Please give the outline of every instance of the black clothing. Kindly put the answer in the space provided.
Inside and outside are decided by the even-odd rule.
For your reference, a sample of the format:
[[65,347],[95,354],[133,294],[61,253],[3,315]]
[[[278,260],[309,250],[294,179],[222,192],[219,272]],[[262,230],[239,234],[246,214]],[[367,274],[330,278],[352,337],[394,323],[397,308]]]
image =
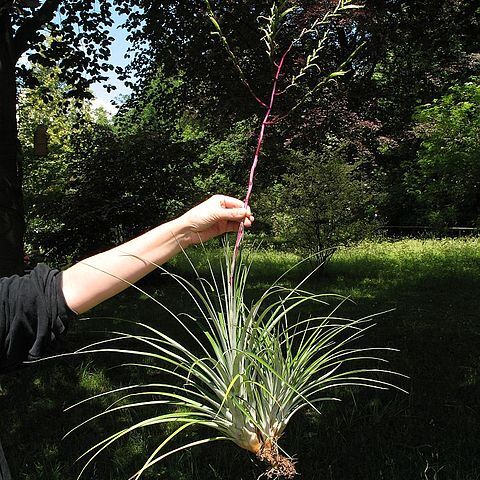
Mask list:
[[66,305],[61,286],[61,272],[52,269],[41,263],[29,274],[21,277],[17,276],[0,279],[0,373],[17,366],[25,360],[35,360],[45,355],[59,336],[65,333],[69,319],[75,315]]
[[[39,264],[30,274],[21,277],[17,276],[0,279],[0,374],[18,366],[25,360],[34,360],[48,354],[58,337],[65,333],[69,320],[75,315],[67,306],[62,292],[61,283],[62,274],[58,270],[54,270],[43,264]],[[0,445],[0,480],[9,480],[8,468],[6,464],[2,469],[2,453]]]

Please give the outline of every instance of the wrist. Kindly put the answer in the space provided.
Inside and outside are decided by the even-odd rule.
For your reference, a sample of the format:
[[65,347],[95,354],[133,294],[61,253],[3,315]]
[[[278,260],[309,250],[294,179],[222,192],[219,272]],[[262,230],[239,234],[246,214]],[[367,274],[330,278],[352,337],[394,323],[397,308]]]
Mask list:
[[173,237],[180,247],[183,249],[187,248],[194,243],[192,227],[187,221],[184,215],[169,222],[169,226]]

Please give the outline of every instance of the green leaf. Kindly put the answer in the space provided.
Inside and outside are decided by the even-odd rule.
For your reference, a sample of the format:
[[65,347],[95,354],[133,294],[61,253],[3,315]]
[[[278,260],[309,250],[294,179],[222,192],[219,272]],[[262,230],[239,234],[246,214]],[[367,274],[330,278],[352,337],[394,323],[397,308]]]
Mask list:
[[216,19],[212,16],[209,17],[210,20],[213,24],[217,31],[217,32],[221,33],[221,28],[219,24]]

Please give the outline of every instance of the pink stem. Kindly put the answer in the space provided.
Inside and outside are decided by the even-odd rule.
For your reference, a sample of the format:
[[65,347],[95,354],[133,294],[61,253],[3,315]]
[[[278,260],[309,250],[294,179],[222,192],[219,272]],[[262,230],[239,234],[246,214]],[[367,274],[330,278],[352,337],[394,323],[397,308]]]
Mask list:
[[[283,54],[278,64],[275,64],[277,68],[273,83],[269,104],[264,119],[262,123],[252,166],[250,172],[247,194],[244,201],[244,207],[248,209],[250,197],[252,192],[255,172],[258,162],[259,157],[261,153],[264,140],[265,132],[267,125],[272,124],[269,121],[276,97],[278,83],[285,59],[291,49],[291,45]],[[236,261],[241,243],[244,235],[244,222],[241,222],[238,231],[234,251],[232,262],[230,283],[233,284],[233,279]]]

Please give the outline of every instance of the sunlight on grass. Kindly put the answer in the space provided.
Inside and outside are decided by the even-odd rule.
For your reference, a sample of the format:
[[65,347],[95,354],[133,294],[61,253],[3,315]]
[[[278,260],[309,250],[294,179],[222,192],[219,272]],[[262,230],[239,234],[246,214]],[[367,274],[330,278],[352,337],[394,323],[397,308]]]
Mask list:
[[89,363],[83,364],[79,367],[79,386],[84,389],[90,394],[96,394],[104,391],[112,387],[111,383],[108,379],[104,370],[99,370],[94,367],[90,361]]
[[[249,252],[248,257],[253,263],[254,267],[250,274],[250,279],[269,279],[274,280],[299,263],[303,259],[298,255],[291,252],[285,252],[267,249],[260,249],[258,248]],[[219,274],[219,264],[217,259],[222,258],[223,252],[223,248],[206,249],[202,246],[189,249],[188,256],[191,261],[201,275],[208,275],[209,271],[209,266],[208,262],[210,261],[215,272]],[[191,266],[185,255],[178,255],[168,263],[174,269],[176,273],[187,276],[191,276],[192,272]],[[309,270],[304,267],[295,272],[295,278],[301,277],[304,272]]]
[[329,267],[333,273],[363,276],[379,274],[390,274],[395,273],[398,277],[405,275],[416,277],[433,272],[437,275],[447,275],[453,272],[464,272],[468,270],[479,270],[478,261],[480,257],[480,241],[479,237],[460,239],[443,239],[439,240],[431,239],[423,240],[407,239],[391,242],[363,242],[356,246],[340,250],[336,253]]
[[[368,277],[381,277],[385,282],[394,277],[398,278],[402,277],[411,278],[433,273],[437,276],[446,276],[451,274],[472,271],[479,271],[480,247],[480,237],[456,239],[406,239],[395,241],[366,241],[354,246],[339,249],[328,264],[325,270],[329,276],[343,276],[351,278]],[[296,253],[265,249],[258,249],[250,254],[254,267],[250,275],[255,279],[275,279],[300,262],[303,258]],[[208,261],[220,257],[221,249],[208,249],[198,247],[187,252],[200,274],[208,273]],[[189,276],[192,269],[184,255],[178,255],[170,263],[176,272]],[[297,278],[312,269],[312,264],[307,261],[291,272],[291,277]]]

